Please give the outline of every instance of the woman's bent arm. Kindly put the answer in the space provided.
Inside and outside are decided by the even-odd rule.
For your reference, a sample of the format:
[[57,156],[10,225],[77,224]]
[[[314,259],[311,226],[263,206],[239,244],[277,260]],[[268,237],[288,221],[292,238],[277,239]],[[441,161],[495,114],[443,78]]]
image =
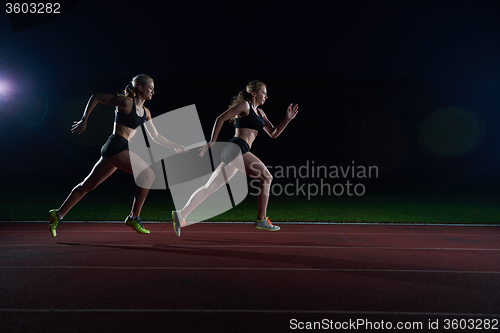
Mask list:
[[124,96],[117,96],[110,94],[93,94],[89,100],[80,121],[75,121],[71,131],[75,133],[81,134],[85,130],[88,118],[95,107],[100,103],[108,105],[111,105],[123,108],[126,108],[131,105],[132,101],[128,98]]

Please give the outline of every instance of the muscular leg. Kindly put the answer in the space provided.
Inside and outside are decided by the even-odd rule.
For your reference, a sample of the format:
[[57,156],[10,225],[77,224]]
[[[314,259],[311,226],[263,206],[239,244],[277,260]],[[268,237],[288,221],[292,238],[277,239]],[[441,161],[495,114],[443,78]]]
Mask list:
[[[94,189],[114,172],[118,168],[128,173],[133,174],[130,158],[129,151],[124,151],[105,160],[102,158],[97,162],[88,176],[80,183],[75,187],[59,209],[58,212],[63,218],[67,212],[89,192]],[[145,165],[141,169],[145,170],[137,177],[137,182],[144,187],[137,187],[133,205],[131,212],[132,216],[139,216],[140,212],[154,179],[154,172],[136,155],[132,153],[134,156],[134,162],[141,166],[141,162]]]
[[269,199],[270,185],[272,181],[272,176],[261,160],[251,153],[249,152],[242,155],[243,159],[243,165],[236,160],[227,165],[223,163],[216,169],[206,184],[195,191],[184,207],[180,212],[183,218],[185,218],[209,195],[213,193],[226,182],[221,167],[225,166],[226,177],[228,182],[232,178],[238,169],[253,178],[260,180],[259,191],[257,198],[257,207],[258,205],[257,219],[262,220],[266,218],[268,199]]
[[90,173],[82,182],[75,186],[71,192],[58,211],[63,218],[71,208],[82,199],[85,194],[94,189],[101,183],[111,175],[116,169],[116,167],[101,157],[101,158],[94,166]]
[[192,195],[184,207],[180,212],[183,218],[186,219],[189,214],[200,204],[204,201],[207,196],[213,193],[232,178],[238,170],[236,167],[223,163],[222,162],[212,174],[210,178],[205,185],[196,190]]
[[[136,188],[135,195],[130,215],[133,217],[139,216],[143,205],[151,187],[155,179],[154,171],[136,154],[127,150],[108,158],[108,161],[117,168],[135,176],[134,171],[139,174],[136,178],[136,184],[138,185]],[[142,170],[140,174],[138,170]]]
[[243,155],[242,154],[245,168],[244,172],[249,176],[260,181],[259,187],[259,191],[257,197],[257,205],[258,209],[257,214],[257,219],[262,220],[266,218],[268,201],[269,199],[270,187],[272,180],[272,176],[266,167],[261,160],[252,153],[249,152]]

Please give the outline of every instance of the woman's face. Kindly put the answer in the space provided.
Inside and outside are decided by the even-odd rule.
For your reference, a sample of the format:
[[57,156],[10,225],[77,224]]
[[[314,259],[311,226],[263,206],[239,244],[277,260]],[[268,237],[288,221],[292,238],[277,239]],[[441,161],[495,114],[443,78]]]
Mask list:
[[266,86],[262,86],[257,92],[253,92],[252,95],[254,96],[255,102],[258,105],[263,105],[267,99],[268,98]]
[[154,82],[153,80],[149,80],[145,85],[141,86],[139,86],[139,90],[142,97],[146,100],[151,100],[154,94]]

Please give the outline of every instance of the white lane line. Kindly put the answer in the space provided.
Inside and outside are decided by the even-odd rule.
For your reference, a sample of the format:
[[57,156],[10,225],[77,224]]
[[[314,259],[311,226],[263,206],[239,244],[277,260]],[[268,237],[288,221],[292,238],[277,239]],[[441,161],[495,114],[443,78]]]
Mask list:
[[498,271],[473,271],[451,270],[410,270],[382,269],[364,269],[320,268],[269,268],[231,267],[128,267],[106,266],[0,266],[0,269],[78,269],[115,270],[186,270],[219,270],[223,271],[227,270],[238,271],[290,271],[323,272],[375,272],[408,273],[433,273],[468,274],[500,274]]
[[351,249],[349,250],[358,249],[387,250],[410,250],[441,251],[500,251],[500,248],[437,248],[401,247],[388,247],[366,246],[316,246],[312,245],[308,246],[286,245],[231,245],[195,244],[182,245],[166,244],[148,244],[142,245],[120,244],[105,244],[89,243],[85,244],[79,243],[59,243],[55,244],[0,244],[0,247],[49,247],[70,246],[93,247],[104,247],[139,248],[180,248],[185,249],[208,248],[261,248],[266,249],[270,248],[297,249]]
[[0,312],[37,313],[52,313],[56,312],[63,313],[135,313],[139,312],[146,313],[210,313],[243,314],[247,313],[250,314],[325,314],[348,315],[374,315],[415,316],[428,316],[464,317],[499,317],[499,314],[489,313],[463,313],[439,312],[381,311],[356,311],[334,310],[297,310],[291,309],[287,310],[265,309],[120,309],[122,308],[114,309],[109,308],[95,309],[80,309],[56,308],[52,309],[48,308],[0,308]]
[[[275,221],[276,224],[299,225],[312,225],[353,226],[392,226],[396,227],[403,226],[419,227],[424,226],[429,227],[429,226],[452,227],[500,227],[500,223],[498,222],[476,224],[472,223],[423,223],[416,222],[412,223],[404,222],[330,222],[308,221]],[[123,224],[123,221],[64,221],[65,224],[71,223],[72,224]],[[202,221],[194,224],[254,224],[254,222],[248,221],[212,221],[208,222]],[[48,224],[48,220],[20,221],[0,221],[0,224],[23,223],[39,223]],[[141,221],[145,224],[171,224],[171,221]]]
[[[298,231],[294,232],[280,231],[279,234],[314,235],[375,235],[398,236],[446,236],[469,237],[500,237],[500,233],[496,234],[473,234],[451,233],[442,234],[437,232],[435,233],[392,233],[370,232],[310,232]],[[189,234],[249,234],[263,233],[252,229],[249,231],[204,231],[188,230]],[[92,233],[131,233],[131,231],[127,229],[128,230],[76,230],[72,231],[60,230],[65,234]],[[22,233],[45,234],[49,234],[45,229],[44,231],[38,230],[0,230],[0,233]],[[168,230],[154,230],[154,233],[173,233],[170,229]]]

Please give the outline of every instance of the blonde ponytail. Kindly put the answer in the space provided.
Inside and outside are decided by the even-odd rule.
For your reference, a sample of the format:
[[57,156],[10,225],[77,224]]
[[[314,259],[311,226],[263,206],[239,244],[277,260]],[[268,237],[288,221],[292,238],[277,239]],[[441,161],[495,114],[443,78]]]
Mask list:
[[138,88],[140,86],[144,86],[146,85],[148,81],[152,80],[152,79],[149,75],[145,74],[142,74],[135,76],[128,84],[123,91],[122,96],[134,98],[137,94]]
[[[231,104],[230,103],[229,108],[231,108],[243,101],[247,101],[250,102],[252,97],[252,92],[256,92],[262,88],[262,87],[266,86],[265,83],[259,80],[254,80],[247,84],[246,89],[240,91],[237,95],[233,97]],[[235,125],[235,117],[234,117],[229,120]]]

